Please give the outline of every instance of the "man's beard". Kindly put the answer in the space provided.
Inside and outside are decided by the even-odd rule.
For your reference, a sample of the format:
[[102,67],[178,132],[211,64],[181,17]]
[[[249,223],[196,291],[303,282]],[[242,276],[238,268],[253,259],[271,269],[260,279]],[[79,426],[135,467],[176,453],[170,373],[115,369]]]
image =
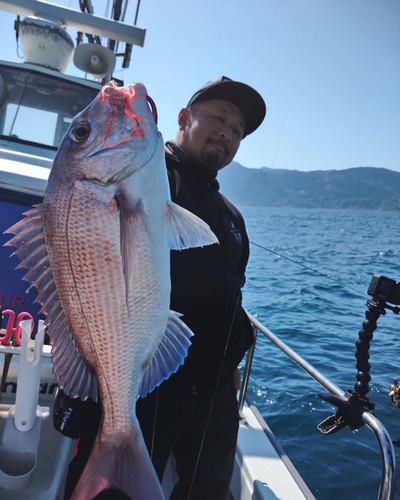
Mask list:
[[221,156],[216,153],[209,152],[211,153],[206,153],[204,156],[204,163],[210,168],[214,170],[219,170],[223,168],[226,164],[224,160]]

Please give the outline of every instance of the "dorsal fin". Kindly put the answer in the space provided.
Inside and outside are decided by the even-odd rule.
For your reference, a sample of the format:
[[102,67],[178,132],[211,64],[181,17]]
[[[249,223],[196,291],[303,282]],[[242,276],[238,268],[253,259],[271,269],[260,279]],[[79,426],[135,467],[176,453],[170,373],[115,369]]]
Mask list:
[[97,381],[95,373],[86,362],[73,336],[61,305],[51,269],[43,231],[42,205],[38,205],[31,210],[25,213],[26,217],[7,230],[6,233],[15,235],[4,245],[17,247],[14,253],[22,260],[19,266],[29,270],[23,279],[31,283],[38,291],[38,295],[36,299],[42,306],[40,313],[46,316],[45,324],[51,341],[54,371],[57,383],[69,396],[84,399],[90,397],[96,401],[98,396]]

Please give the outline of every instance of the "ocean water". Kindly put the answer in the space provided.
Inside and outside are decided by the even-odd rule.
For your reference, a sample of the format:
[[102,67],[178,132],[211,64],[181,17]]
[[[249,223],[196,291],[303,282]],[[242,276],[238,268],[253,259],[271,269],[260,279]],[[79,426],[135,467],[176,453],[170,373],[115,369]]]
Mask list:
[[[251,253],[244,290],[244,306],[275,334],[343,390],[354,389],[356,377],[355,343],[365,318],[367,290],[373,275],[378,273],[400,282],[400,213],[389,212],[262,208],[240,207],[245,218],[251,244]],[[264,337],[259,335],[249,389],[249,394],[307,484],[318,500],[372,500],[377,498],[381,474],[381,457],[378,443],[372,432],[365,426],[355,431],[345,428],[331,436],[324,436],[317,429],[318,424],[337,410],[317,395],[326,391]],[[393,406],[388,395],[393,379],[400,376],[400,317],[389,311],[379,318],[370,349],[371,379],[368,397],[375,405],[374,411],[394,440],[400,437],[400,409]],[[318,274],[286,259],[295,261],[315,270]],[[396,500],[400,500],[400,482],[395,495]],[[396,448],[396,458],[400,463],[400,448]]]

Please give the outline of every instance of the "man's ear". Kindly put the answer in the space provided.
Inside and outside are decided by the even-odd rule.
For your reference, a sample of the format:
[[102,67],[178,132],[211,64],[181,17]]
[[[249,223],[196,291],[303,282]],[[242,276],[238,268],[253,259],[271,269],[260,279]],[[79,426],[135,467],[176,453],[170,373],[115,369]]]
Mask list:
[[178,119],[179,129],[182,130],[184,129],[187,122],[189,118],[190,114],[190,110],[187,108],[182,108],[178,116]]

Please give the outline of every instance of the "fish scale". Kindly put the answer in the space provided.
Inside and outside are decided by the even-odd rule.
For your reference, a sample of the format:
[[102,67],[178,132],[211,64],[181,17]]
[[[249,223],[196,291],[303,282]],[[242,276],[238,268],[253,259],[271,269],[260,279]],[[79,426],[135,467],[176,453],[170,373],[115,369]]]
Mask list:
[[[61,284],[58,288],[62,303],[70,301],[71,305],[67,309],[72,317],[66,317],[74,332],[81,331],[80,347],[87,361],[93,366],[97,364],[100,368],[97,374],[105,418],[109,415],[108,408],[112,408],[112,428],[123,428],[130,420],[130,414],[136,397],[138,381],[135,387],[127,374],[133,372],[134,351],[132,342],[129,342],[132,325],[129,321],[125,297],[125,285],[122,271],[119,226],[119,218],[102,207],[94,208],[92,202],[85,200],[80,190],[70,203],[70,207],[68,220],[72,221],[66,230],[67,236],[64,246],[74,248],[74,258],[71,262],[71,268],[62,268],[63,274],[60,278]],[[55,259],[59,261],[66,252],[66,248],[57,246],[52,255],[57,251],[60,255]],[[112,362],[116,351],[118,355],[118,365]],[[118,394],[118,398],[112,398],[112,394]],[[88,234],[86,238],[80,237],[84,233]],[[54,227],[50,220],[49,226]],[[115,263],[112,267],[108,263]]]

